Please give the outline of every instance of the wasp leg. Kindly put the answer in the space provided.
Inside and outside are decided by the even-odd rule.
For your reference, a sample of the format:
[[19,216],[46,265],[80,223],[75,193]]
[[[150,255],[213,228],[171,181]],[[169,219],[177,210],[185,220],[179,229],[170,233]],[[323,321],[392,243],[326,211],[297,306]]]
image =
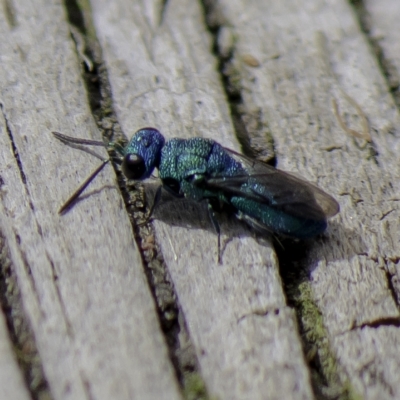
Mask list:
[[151,206],[148,214],[144,221],[138,224],[138,226],[142,226],[148,223],[150,220],[157,205],[159,204],[161,197],[163,187],[161,184],[157,189],[154,197],[153,202]]
[[212,204],[208,201],[207,200],[207,204],[209,216],[215,230],[217,234],[218,239],[217,240],[217,250],[218,264],[222,264],[221,257],[220,235],[220,227],[218,222],[215,216],[214,210]]
[[240,220],[246,222],[249,226],[259,233],[274,237],[278,244],[284,249],[283,245],[276,235],[274,235],[272,231],[267,228],[266,226],[255,219],[241,212],[237,212],[236,217]]
[[89,185],[94,179],[102,170],[110,160],[111,159],[105,159],[88,177],[74,192],[69,198],[61,207],[58,212],[60,213],[58,214],[63,214],[68,209],[69,209],[80,195]]

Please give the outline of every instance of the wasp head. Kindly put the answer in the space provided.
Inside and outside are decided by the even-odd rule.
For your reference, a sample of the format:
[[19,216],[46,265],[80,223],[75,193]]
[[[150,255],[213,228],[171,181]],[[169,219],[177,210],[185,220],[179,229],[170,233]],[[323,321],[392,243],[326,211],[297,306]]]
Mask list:
[[162,134],[156,128],[142,128],[135,133],[125,149],[122,165],[123,172],[128,179],[139,180],[143,180],[149,177],[155,168],[159,166],[162,146],[164,146],[165,140]]

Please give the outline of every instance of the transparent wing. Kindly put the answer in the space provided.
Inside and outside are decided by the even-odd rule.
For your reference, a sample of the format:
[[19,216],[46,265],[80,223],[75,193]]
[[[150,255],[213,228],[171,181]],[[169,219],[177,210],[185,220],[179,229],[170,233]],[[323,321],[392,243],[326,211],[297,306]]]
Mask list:
[[270,166],[235,152],[229,149],[225,149],[231,157],[241,165],[245,172],[244,174],[232,176],[219,175],[208,179],[206,185],[211,189],[224,191],[224,192],[249,198],[283,210],[292,215],[317,220],[334,216],[339,212],[339,205],[334,198],[316,186],[289,173],[278,170]]

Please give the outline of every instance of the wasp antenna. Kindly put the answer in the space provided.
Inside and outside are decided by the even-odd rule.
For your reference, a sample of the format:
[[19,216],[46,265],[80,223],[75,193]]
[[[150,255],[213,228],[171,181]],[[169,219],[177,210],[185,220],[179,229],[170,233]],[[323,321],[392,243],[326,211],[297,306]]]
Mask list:
[[110,160],[111,159],[105,159],[88,177],[75,191],[69,198],[62,206],[59,210],[59,214],[61,214],[65,212],[75,201],[93,180],[102,170],[105,166]]
[[97,146],[106,147],[113,144],[112,143],[106,144],[104,142],[100,141],[85,139],[68,136],[58,132],[53,131],[52,134],[63,143],[69,146],[85,152],[103,161],[103,156],[98,154],[94,151],[86,146]]
[[56,138],[65,143],[69,143],[83,145],[89,145],[107,147],[107,146],[103,141],[99,141],[87,139],[77,138],[69,136],[66,135],[59,132],[53,131],[52,132],[52,133]]

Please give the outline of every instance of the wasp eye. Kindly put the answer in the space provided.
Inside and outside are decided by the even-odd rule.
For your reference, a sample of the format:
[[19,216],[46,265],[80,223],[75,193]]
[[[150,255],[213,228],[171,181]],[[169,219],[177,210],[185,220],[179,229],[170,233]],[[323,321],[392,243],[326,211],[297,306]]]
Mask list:
[[122,170],[125,176],[129,179],[140,180],[146,171],[145,161],[140,155],[136,154],[126,154],[123,159],[122,166]]

